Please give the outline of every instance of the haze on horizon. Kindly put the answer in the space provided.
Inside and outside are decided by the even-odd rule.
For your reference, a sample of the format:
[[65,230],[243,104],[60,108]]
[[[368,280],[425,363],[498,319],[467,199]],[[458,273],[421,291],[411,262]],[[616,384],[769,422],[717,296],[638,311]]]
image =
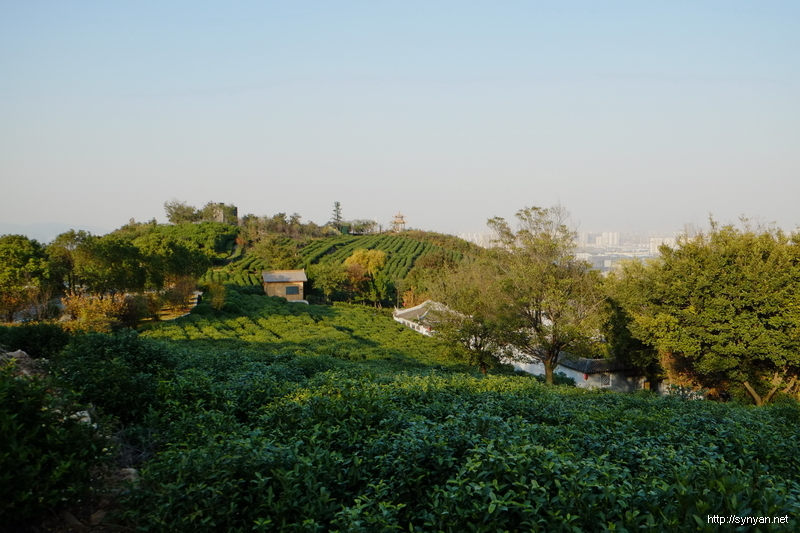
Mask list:
[[165,221],[163,202],[175,198],[199,207],[211,200],[237,205],[241,214],[297,213],[320,224],[330,219],[334,200],[341,202],[345,218],[376,218],[385,225],[400,210],[412,227],[448,233],[485,231],[488,217],[510,217],[523,206],[564,204],[584,231],[678,231],[686,224],[705,227],[710,213],[720,222],[736,222],[740,214],[794,231],[800,223],[800,6],[795,2],[684,1],[402,2],[142,2],[123,4],[94,1],[22,3],[0,1],[0,224],[57,223],[115,229],[131,219]]

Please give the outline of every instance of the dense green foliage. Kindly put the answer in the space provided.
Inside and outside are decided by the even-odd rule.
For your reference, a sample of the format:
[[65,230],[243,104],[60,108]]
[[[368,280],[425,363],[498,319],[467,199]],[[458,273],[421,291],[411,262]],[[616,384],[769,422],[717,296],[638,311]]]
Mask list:
[[143,469],[141,485],[123,502],[128,519],[149,531],[509,531],[532,530],[565,531],[656,529],[663,531],[718,531],[706,521],[707,515],[789,516],[792,522],[769,531],[793,531],[800,505],[795,474],[798,464],[797,407],[786,407],[756,411],[715,404],[551,389],[528,377],[477,377],[435,372],[383,375],[348,367],[322,372],[300,360],[248,362],[239,359],[235,368],[205,361],[169,386],[169,403],[163,411],[162,451]]
[[59,353],[66,346],[70,339],[70,334],[57,324],[39,322],[41,323],[23,323],[10,326],[0,326],[0,346],[10,351],[22,350],[34,358],[50,358]]
[[[623,395],[547,386],[535,378],[501,369],[486,376],[471,374],[440,342],[399,326],[383,311],[354,305],[308,306],[262,295],[258,289],[230,287],[221,311],[203,301],[189,316],[148,326],[142,334],[86,335],[74,339],[55,361],[54,371],[97,408],[127,423],[119,437],[128,449],[139,446],[140,480],[123,495],[115,521],[146,531],[592,531],[641,529],[717,531],[717,526],[705,523],[708,515],[790,516],[789,523],[760,530],[794,531],[800,504],[796,473],[800,463],[800,409],[791,403],[759,409],[646,395]],[[84,469],[94,460],[89,456],[77,459]]]
[[17,375],[14,366],[6,364],[0,367],[0,526],[37,516],[45,512],[75,501],[84,495],[90,487],[92,478],[103,456],[107,440],[101,436],[96,426],[81,420],[84,414],[76,415],[82,408],[68,391],[54,391],[52,383],[42,378]]
[[12,321],[15,314],[23,310],[34,303],[35,296],[50,283],[51,273],[44,248],[36,241],[20,235],[1,235],[0,240],[0,320]]
[[[130,295],[129,308],[138,307],[132,294],[138,294],[139,299],[150,298],[156,311],[160,308],[159,298],[177,286],[188,287],[214,263],[225,262],[241,250],[234,248],[239,229],[235,226],[215,222],[175,225],[159,225],[154,221],[143,223],[132,222],[109,235],[96,236],[84,231],[71,230],[58,236],[46,247],[21,235],[0,235],[0,320],[10,322],[20,319],[43,319],[55,317],[61,312],[53,303],[53,298],[64,295],[73,301],[65,303],[69,315],[76,320],[88,307],[97,306],[93,301],[121,295]],[[154,311],[146,305],[138,312],[128,312],[134,325],[138,319],[153,315]]]
[[797,303],[800,298],[800,236],[792,238],[780,232],[713,225],[708,233],[682,239],[676,249],[663,248],[661,258],[646,265],[629,264],[620,272],[612,285],[614,298],[629,317],[628,329],[636,337],[669,356],[662,358],[662,364],[676,381],[682,373],[695,384],[721,391],[729,391],[742,398],[749,396],[757,405],[768,402],[780,388],[791,394],[800,374],[800,310]]
[[140,418],[156,403],[158,382],[168,377],[168,373],[175,363],[170,353],[161,345],[139,337],[137,333],[127,330],[114,335],[92,333],[74,337],[62,352],[51,360],[51,370],[54,376],[78,392],[81,401],[99,406],[104,414],[109,414],[125,422],[130,422]]
[[220,222],[206,221],[195,223],[169,224],[156,224],[154,220],[148,223],[133,223],[126,225],[113,233],[135,241],[147,237],[170,241],[176,241],[190,250],[197,250],[216,263],[220,263],[227,259],[233,254],[239,229],[237,226]]

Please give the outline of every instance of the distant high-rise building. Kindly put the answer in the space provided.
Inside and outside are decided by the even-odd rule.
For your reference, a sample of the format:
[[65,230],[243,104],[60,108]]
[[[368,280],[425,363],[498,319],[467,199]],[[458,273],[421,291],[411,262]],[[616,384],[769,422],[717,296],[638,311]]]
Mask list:
[[663,244],[673,249],[676,245],[676,238],[650,238],[650,256],[657,256],[661,254],[659,249]]
[[610,246],[619,246],[619,232],[603,232],[601,237],[603,245]]
[[490,248],[496,245],[494,242],[498,237],[498,235],[494,233],[483,233],[472,232],[468,233],[459,233],[458,237],[464,240],[485,248]]

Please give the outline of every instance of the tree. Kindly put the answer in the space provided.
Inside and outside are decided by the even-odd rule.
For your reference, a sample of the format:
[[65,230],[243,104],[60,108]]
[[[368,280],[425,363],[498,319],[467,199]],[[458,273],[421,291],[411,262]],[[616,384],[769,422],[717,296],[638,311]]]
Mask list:
[[13,321],[15,313],[22,311],[31,304],[36,294],[47,287],[49,283],[50,273],[46,254],[44,248],[37,241],[21,235],[5,235],[0,238],[0,313],[9,322]]
[[486,252],[470,266],[462,266],[442,282],[434,283],[433,295],[457,314],[458,318],[445,319],[443,325],[451,330],[447,334],[455,339],[479,361],[496,361],[503,357],[524,360],[538,359],[544,364],[546,382],[552,385],[554,368],[565,354],[578,354],[590,351],[599,336],[598,328],[604,301],[599,273],[574,257],[574,232],[567,225],[568,213],[561,205],[545,209],[536,207],[524,208],[517,213],[518,230],[514,232],[503,218],[489,219],[489,225],[498,235],[498,246]]
[[297,245],[295,241],[288,237],[271,234],[267,234],[262,236],[254,246],[251,253],[260,259],[272,269],[276,270],[289,269],[295,268],[298,262],[298,256]]
[[575,232],[567,226],[569,214],[561,205],[545,209],[536,207],[524,208],[517,213],[518,231],[514,232],[503,218],[490,219],[489,225],[498,235],[500,246],[492,250],[499,271],[498,280],[502,285],[495,314],[505,324],[507,339],[523,358],[539,359],[544,365],[546,383],[553,384],[553,371],[564,354],[588,353],[598,336],[599,319],[604,302],[599,273],[592,270],[586,262],[577,260],[574,254]]
[[334,207],[330,224],[339,229],[343,222],[341,205],[339,201],[334,202]]
[[722,390],[732,385],[749,395],[757,406],[768,403],[782,386],[788,393],[794,389],[800,369],[800,256],[800,234],[788,236],[779,231],[767,229],[755,230],[746,222],[741,230],[729,225],[721,227],[712,221],[710,231],[680,240],[676,249],[662,247],[660,260],[639,271],[627,272],[627,283],[639,286],[643,296],[627,306],[634,319],[632,330],[640,339],[659,349],[663,365],[673,377],[683,372],[698,385]]
[[342,264],[330,262],[326,262],[316,264],[311,266],[309,273],[310,278],[314,286],[322,291],[326,300],[330,301],[332,295],[336,292],[343,289],[347,280],[347,273],[345,268]]
[[365,272],[370,276],[374,276],[386,263],[387,258],[385,252],[381,250],[356,249],[352,255],[344,260],[344,264],[348,266],[354,264],[358,264],[364,267]]
[[456,348],[458,352],[472,364],[477,365],[483,374],[510,355],[506,339],[506,324],[500,315],[497,305],[500,299],[500,284],[496,282],[500,273],[495,262],[480,261],[452,266],[440,272],[437,278],[429,282],[429,288],[433,297],[438,301],[446,302],[447,309],[435,309],[431,312],[436,334]]
[[357,220],[352,220],[346,223],[350,226],[350,233],[352,234],[359,235],[375,233],[377,230],[378,225],[376,221],[371,220],[367,219],[355,219]]
[[647,301],[649,292],[648,283],[652,270],[647,263],[635,259],[619,261],[616,269],[608,274],[604,284],[606,299],[606,311],[601,330],[605,341],[604,345],[608,356],[637,368],[643,369],[646,373],[648,382],[655,383],[664,378],[663,367],[659,361],[658,351],[654,347],[643,340],[645,336],[641,327],[635,318],[635,314],[641,314],[648,306]]
[[226,302],[227,291],[224,285],[220,283],[213,282],[208,285],[206,293],[208,297],[210,305],[214,310],[219,311],[223,308]]
[[174,237],[160,232],[150,232],[134,240],[133,244],[139,249],[145,265],[147,274],[147,285],[152,289],[161,290],[164,286],[176,283],[178,279],[185,277],[198,278],[203,275],[210,266],[211,262],[203,252],[196,248],[188,245]]
[[89,294],[76,294],[62,298],[62,303],[64,307],[64,315],[71,320],[62,324],[68,331],[97,332],[110,332],[120,326],[122,322],[122,318],[126,311],[127,302],[124,295],[118,294],[104,295],[100,297]]
[[442,250],[436,250],[418,257],[406,277],[397,286],[401,294],[403,306],[412,307],[432,298],[431,292],[432,286],[441,273],[455,269],[456,265],[452,255]]
[[191,223],[200,221],[202,218],[202,213],[192,206],[190,206],[185,202],[181,202],[176,199],[172,199],[164,204],[167,217],[170,223],[174,224]]
[[167,292],[165,296],[166,301],[170,304],[173,310],[178,309],[188,310],[193,296],[196,289],[196,278],[189,276],[182,276],[175,281]]
[[145,286],[147,274],[141,252],[129,239],[112,234],[101,237],[88,237],[78,248],[78,259],[75,265],[76,274],[86,287],[89,292],[100,296],[113,292],[141,291]]
[[376,306],[380,306],[383,300],[388,298],[393,286],[390,281],[381,271],[387,260],[386,253],[380,250],[358,249],[344,261],[354,294],[359,293],[364,300],[373,302]]
[[93,238],[91,234],[82,230],[70,230],[57,236],[47,247],[51,267],[55,281],[62,287],[68,296],[76,296],[82,289],[82,283],[78,275],[77,265],[82,259],[81,254],[86,252],[86,244]]

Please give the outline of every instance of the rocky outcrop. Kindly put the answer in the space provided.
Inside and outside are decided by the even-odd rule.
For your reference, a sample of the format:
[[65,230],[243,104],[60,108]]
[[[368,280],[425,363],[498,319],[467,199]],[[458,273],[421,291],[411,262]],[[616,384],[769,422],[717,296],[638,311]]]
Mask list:
[[9,364],[13,366],[15,374],[26,376],[32,376],[36,375],[41,376],[47,375],[40,360],[36,360],[29,356],[26,352],[19,350],[12,352],[6,352],[0,349],[0,367],[5,366]]

